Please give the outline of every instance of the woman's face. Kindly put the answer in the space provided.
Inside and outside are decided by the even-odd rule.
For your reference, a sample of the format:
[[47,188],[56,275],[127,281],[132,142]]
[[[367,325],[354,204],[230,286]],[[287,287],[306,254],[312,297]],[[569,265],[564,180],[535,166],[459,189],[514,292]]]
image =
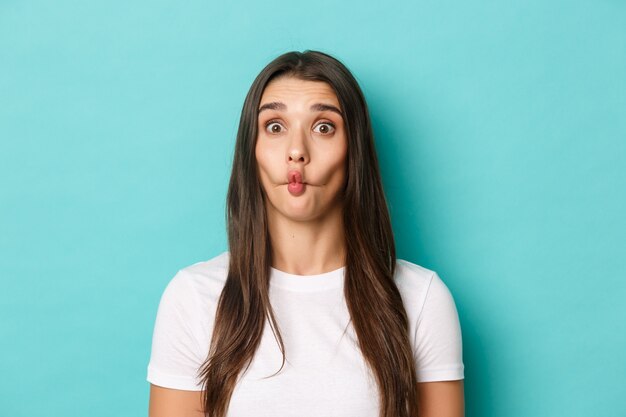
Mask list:
[[259,105],[258,130],[255,151],[259,177],[266,196],[268,215],[279,215],[298,221],[316,220],[341,207],[341,191],[345,183],[346,171],[347,140],[340,105],[332,87],[325,82],[307,81],[288,76],[283,76],[270,81],[264,91]]

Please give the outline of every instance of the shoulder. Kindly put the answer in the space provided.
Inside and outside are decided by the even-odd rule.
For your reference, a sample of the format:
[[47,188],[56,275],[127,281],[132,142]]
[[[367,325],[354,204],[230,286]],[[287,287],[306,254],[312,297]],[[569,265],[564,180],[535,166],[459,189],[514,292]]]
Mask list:
[[229,260],[229,252],[225,251],[216,256],[207,260],[197,262],[180,269],[172,279],[170,285],[176,285],[190,287],[198,291],[202,291],[221,290],[226,280],[228,274]]
[[150,361],[148,367],[148,379],[152,384],[164,387],[186,390],[201,390],[201,383],[197,376],[197,371],[207,356],[217,303],[227,277],[229,254],[225,252],[208,260],[195,263],[179,270],[167,285],[161,297],[154,328]]
[[397,259],[394,277],[395,282],[404,300],[414,307],[417,307],[417,304],[422,305],[424,302],[430,286],[436,275],[436,272],[417,264],[401,259]]
[[447,287],[437,272],[422,266],[403,259],[396,259],[396,269],[394,277],[397,286],[400,292],[408,314],[415,320],[419,318],[427,301],[430,305],[435,304],[446,304],[453,303],[452,296]]
[[395,277],[409,320],[409,332],[416,361],[416,374],[419,382],[450,381],[464,379],[464,368],[462,356],[462,338],[459,318],[454,299],[448,288],[437,272],[404,260],[397,260]]
[[180,269],[168,283],[161,296],[158,309],[155,327],[155,338],[157,345],[164,340],[171,341],[172,336],[179,341],[177,343],[187,339],[188,345],[199,351],[204,349],[204,345],[210,335],[217,304],[226,280],[228,265],[229,252],[224,252],[208,260],[195,263]]
[[179,272],[189,276],[204,277],[207,279],[215,279],[219,280],[222,279],[222,275],[227,274],[230,256],[228,251],[225,251],[207,260],[197,262],[180,269]]
[[396,268],[394,277],[397,285],[409,288],[418,289],[422,289],[427,288],[436,272],[422,266],[403,259],[396,259]]
[[229,252],[223,252],[216,256],[207,260],[198,262],[184,267],[178,270],[176,274],[169,281],[163,293],[161,300],[161,304],[174,304],[179,306],[178,309],[190,309],[194,306],[201,306],[212,305],[218,300],[223,288],[228,274],[229,256]]

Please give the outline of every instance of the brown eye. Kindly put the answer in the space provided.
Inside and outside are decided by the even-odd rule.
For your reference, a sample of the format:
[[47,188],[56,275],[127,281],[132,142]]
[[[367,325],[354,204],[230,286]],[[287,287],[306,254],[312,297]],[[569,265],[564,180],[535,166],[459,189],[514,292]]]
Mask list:
[[282,130],[282,126],[277,122],[270,122],[266,124],[266,131],[268,131],[271,133],[280,133]]
[[325,123],[321,123],[315,127],[319,130],[314,130],[315,132],[320,133],[326,135],[334,132],[335,128],[333,124],[328,122],[323,122]]

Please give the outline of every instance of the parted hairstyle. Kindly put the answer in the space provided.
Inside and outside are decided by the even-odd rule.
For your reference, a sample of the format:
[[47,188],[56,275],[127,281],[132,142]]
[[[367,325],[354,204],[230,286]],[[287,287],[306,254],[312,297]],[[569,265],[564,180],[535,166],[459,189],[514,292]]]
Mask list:
[[385,199],[367,104],[358,83],[343,63],[322,51],[286,52],[268,64],[253,81],[243,104],[236,141],[232,170],[227,195],[226,215],[230,258],[227,278],[218,302],[209,353],[198,374],[203,382],[203,411],[207,417],[225,417],[234,388],[241,373],[247,369],[261,341],[266,318],[283,353],[283,368],[285,361],[285,348],[269,298],[270,269],[272,257],[264,194],[258,174],[255,153],[260,100],[267,83],[278,77],[289,76],[304,80],[326,82],[334,90],[342,110],[347,137],[346,178],[343,190],[343,219],[346,248],[344,276],[344,296],[361,351],[377,382],[380,404],[380,417],[415,417],[418,413],[417,380],[409,333],[408,319],[399,291],[393,279],[395,268],[395,246],[387,204]]

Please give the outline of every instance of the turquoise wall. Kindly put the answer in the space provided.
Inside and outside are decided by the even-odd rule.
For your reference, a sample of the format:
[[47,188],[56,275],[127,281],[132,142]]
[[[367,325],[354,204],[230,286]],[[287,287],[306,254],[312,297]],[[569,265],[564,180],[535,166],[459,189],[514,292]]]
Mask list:
[[438,271],[455,296],[463,328],[467,417],[623,416],[625,411],[626,349],[626,4],[622,1],[463,1],[339,2],[77,1],[0,1],[0,413],[4,416],[137,416],[147,414],[148,386],[145,376],[156,309],[164,287],[178,269],[225,251],[224,203],[239,113],[246,91],[261,68],[280,53],[290,50],[319,49],[337,56],[355,73],[369,101],[400,257]]

